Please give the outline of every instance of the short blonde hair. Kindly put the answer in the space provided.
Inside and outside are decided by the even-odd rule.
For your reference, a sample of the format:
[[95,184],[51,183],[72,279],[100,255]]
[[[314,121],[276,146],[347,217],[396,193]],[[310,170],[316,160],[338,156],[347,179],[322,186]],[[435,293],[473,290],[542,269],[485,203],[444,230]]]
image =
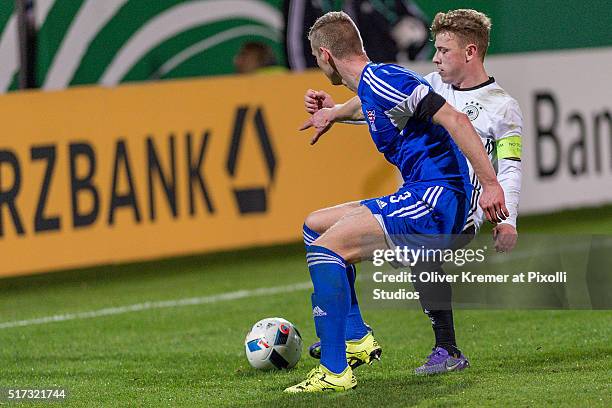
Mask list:
[[308,38],[315,49],[322,47],[328,48],[334,56],[341,59],[356,55],[364,55],[363,41],[355,24],[348,14],[341,12],[329,12],[317,19],[309,31]]
[[438,33],[447,32],[457,35],[464,44],[473,43],[477,46],[481,59],[484,59],[488,49],[491,26],[491,19],[483,13],[472,9],[458,9],[449,11],[446,13],[441,12],[437,13],[431,27],[431,31],[434,41]]

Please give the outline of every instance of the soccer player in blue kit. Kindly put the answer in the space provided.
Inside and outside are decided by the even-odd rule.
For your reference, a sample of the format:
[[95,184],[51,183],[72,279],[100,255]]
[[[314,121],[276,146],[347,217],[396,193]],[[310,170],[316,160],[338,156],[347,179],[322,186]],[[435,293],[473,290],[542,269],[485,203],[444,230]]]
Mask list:
[[[502,189],[482,144],[467,116],[448,105],[442,97],[436,94],[424,79],[413,72],[397,65],[371,63],[365,53],[359,31],[348,15],[342,12],[330,12],[319,18],[308,33],[312,51],[319,66],[334,85],[344,85],[358,94],[373,141],[377,148],[402,174],[405,184],[394,194],[360,202],[348,203],[314,212],[307,217],[304,226],[308,266],[313,284],[312,305],[316,331],[321,341],[321,362],[304,381],[285,390],[291,392],[343,391],[356,387],[356,381],[351,368],[376,356],[375,352],[365,355],[364,351],[380,349],[358,313],[351,313],[352,299],[356,299],[354,288],[354,264],[370,257],[375,249],[409,245],[418,246],[419,236],[448,236],[461,233],[468,211],[471,188],[467,163],[459,148],[470,162],[482,186],[480,205],[489,221],[499,222],[508,216]],[[344,113],[325,108],[318,111],[304,124],[303,129],[315,127],[312,145],[330,128],[333,121]],[[346,356],[354,354],[355,364],[348,365]],[[344,343],[348,337],[356,341]]]
[[[487,151],[490,160],[497,172],[497,178],[505,193],[505,203],[511,215],[491,230],[497,252],[510,252],[516,243],[518,235],[516,228],[521,181],[521,139],[523,120],[519,104],[485,71],[484,62],[489,43],[491,20],[484,14],[474,9],[458,9],[436,14],[431,27],[432,38],[435,42],[436,50],[433,59],[437,71],[424,76],[435,92],[444,97],[448,103],[467,114]],[[435,342],[426,363],[415,369],[416,374],[434,374],[462,370],[469,367],[469,362],[457,346],[452,307],[452,291],[450,283],[435,283],[416,281],[413,285],[420,295],[419,300],[424,311],[431,321]],[[311,114],[322,108],[334,108],[346,112],[343,118],[336,116],[336,121],[346,121],[349,117],[352,124],[367,124],[361,109],[361,103],[357,95],[338,108],[331,96],[324,91],[315,91],[309,88],[304,97],[306,111]],[[470,177],[473,187],[469,212],[462,234],[454,249],[467,244],[480,229],[485,217],[478,204],[480,186],[475,174],[470,167]],[[378,345],[374,346],[371,335],[364,336],[358,348],[354,338],[355,330],[347,332],[347,361],[353,368],[364,361],[364,357],[374,352],[377,358],[383,350]],[[413,273],[419,277],[419,270],[434,271],[443,275],[444,271],[441,264],[422,264],[411,267]],[[348,322],[359,322],[359,305],[353,296]],[[320,341],[309,347],[310,356],[320,359]],[[354,270],[347,271],[351,280]],[[360,115],[363,121],[354,121]]]

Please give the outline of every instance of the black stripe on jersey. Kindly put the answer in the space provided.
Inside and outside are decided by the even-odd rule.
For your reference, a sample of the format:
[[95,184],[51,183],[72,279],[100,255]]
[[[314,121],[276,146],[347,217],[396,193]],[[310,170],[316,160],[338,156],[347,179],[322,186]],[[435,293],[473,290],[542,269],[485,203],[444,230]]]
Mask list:
[[470,204],[469,215],[471,215],[473,214],[475,210],[474,205],[476,191],[477,190],[473,189],[472,194],[470,200]]
[[475,172],[472,176],[471,181],[473,188],[470,201],[470,208],[474,207],[473,206],[473,203],[475,191],[477,188],[478,179],[477,178]]
[[474,185],[476,180],[477,180],[475,172],[472,174],[471,183],[473,185]]
[[475,190],[475,194],[473,206],[474,212],[476,212],[478,207],[478,201],[480,197],[481,190],[479,189],[477,190]]
[[439,110],[447,101],[441,96],[433,91],[429,90],[431,91],[424,97],[421,100],[417,105],[413,116],[419,120],[426,121],[430,120]]
[[492,154],[494,149],[494,142],[490,139],[486,139],[486,143],[485,148],[488,155]]
[[473,187],[470,199],[470,207],[468,215],[469,218],[473,213],[474,211],[474,197],[476,189],[474,183],[475,185],[475,173],[472,178],[471,183]]
[[480,193],[481,187],[477,178],[475,176],[472,185],[473,185],[473,189],[471,197],[470,204],[471,211],[472,213],[476,211],[477,210],[478,200]]
[[[476,225],[474,219],[476,212],[478,208],[478,200],[480,196],[480,188],[474,188],[472,192],[472,196],[470,202],[470,208],[463,231],[465,231],[468,227]],[[477,181],[476,179],[476,183],[478,183]]]
[[[467,217],[465,226],[464,227],[464,231],[471,226],[475,225],[474,217],[478,209],[478,201],[480,197],[481,191],[481,186],[477,177],[475,173],[473,173],[471,179],[471,183],[473,188],[470,200],[470,206]],[[490,139],[487,139],[486,146],[486,150],[488,150],[488,146],[490,143]]]
[[464,232],[469,229],[474,228],[474,224],[475,226],[473,219],[468,219],[470,220],[467,220],[465,225],[463,229],[462,228],[462,233],[466,233]]

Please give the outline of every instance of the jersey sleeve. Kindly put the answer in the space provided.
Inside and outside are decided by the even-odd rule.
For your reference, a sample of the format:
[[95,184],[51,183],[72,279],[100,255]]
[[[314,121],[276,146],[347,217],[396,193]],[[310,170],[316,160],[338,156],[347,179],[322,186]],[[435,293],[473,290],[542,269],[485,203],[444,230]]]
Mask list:
[[445,103],[444,98],[434,92],[431,86],[410,72],[389,72],[385,75],[378,73],[382,70],[367,70],[362,78],[370,87],[377,104],[391,122],[397,129],[402,130],[410,118],[415,117],[419,120],[428,121]]
[[434,71],[428,74],[423,77],[428,84],[435,90],[442,89],[444,85],[439,73]]
[[509,213],[509,217],[500,223],[510,224],[516,228],[517,222],[522,176],[522,164],[520,161],[512,160],[500,160],[498,163],[498,169],[497,178],[504,192],[505,203]]
[[509,210],[510,216],[502,222],[516,227],[522,179],[522,169],[521,162],[523,118],[518,104],[514,99],[502,106],[497,116],[494,127],[494,135],[496,142],[495,146],[498,163],[498,169],[497,178],[504,191],[506,206]]
[[513,99],[502,106],[495,116],[496,116],[493,127],[493,132],[496,143],[496,155],[498,160],[507,159],[521,161],[523,120],[520,108],[516,101]]

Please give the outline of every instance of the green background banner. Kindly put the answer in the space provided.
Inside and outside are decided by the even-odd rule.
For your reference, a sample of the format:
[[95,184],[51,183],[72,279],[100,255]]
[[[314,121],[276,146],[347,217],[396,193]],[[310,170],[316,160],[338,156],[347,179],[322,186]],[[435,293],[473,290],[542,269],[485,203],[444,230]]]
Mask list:
[[607,0],[586,0],[582,1],[566,0],[518,0],[506,1],[474,0],[416,0],[419,6],[431,20],[438,11],[444,11],[461,8],[472,8],[483,12],[492,18],[491,46],[488,51],[493,54],[595,47],[612,46],[612,30],[610,30],[611,3]]
[[0,93],[18,89],[18,71],[19,65],[18,42],[16,17],[14,11],[14,2],[11,0],[0,0]]
[[[284,64],[282,0],[116,0],[37,0],[35,10],[37,25],[36,84],[43,89],[61,89],[74,85],[99,83],[109,85],[132,81],[178,78],[234,73],[233,57],[245,40],[256,40],[269,44],[274,50],[280,62]],[[493,20],[490,54],[612,46],[612,32],[609,28],[609,0],[574,1],[564,0],[514,0],[510,2],[478,0],[455,1],[451,0],[416,0],[417,4],[431,20],[436,12],[462,7],[475,8],[488,14]],[[0,5],[0,31],[2,42],[0,49],[0,92],[17,89],[18,56],[16,51],[17,34],[10,32],[10,21],[15,20],[12,0],[1,0]]]
[[37,74],[38,86],[48,89],[61,89],[68,85],[99,83],[110,85],[123,82],[154,79],[176,78],[233,73],[232,59],[243,41],[250,39],[270,44],[280,57],[283,24],[279,1],[229,0],[190,1],[180,0],[169,0],[152,2],[140,0],[110,0],[103,2],[96,2],[80,0],[55,1],[39,30]]

